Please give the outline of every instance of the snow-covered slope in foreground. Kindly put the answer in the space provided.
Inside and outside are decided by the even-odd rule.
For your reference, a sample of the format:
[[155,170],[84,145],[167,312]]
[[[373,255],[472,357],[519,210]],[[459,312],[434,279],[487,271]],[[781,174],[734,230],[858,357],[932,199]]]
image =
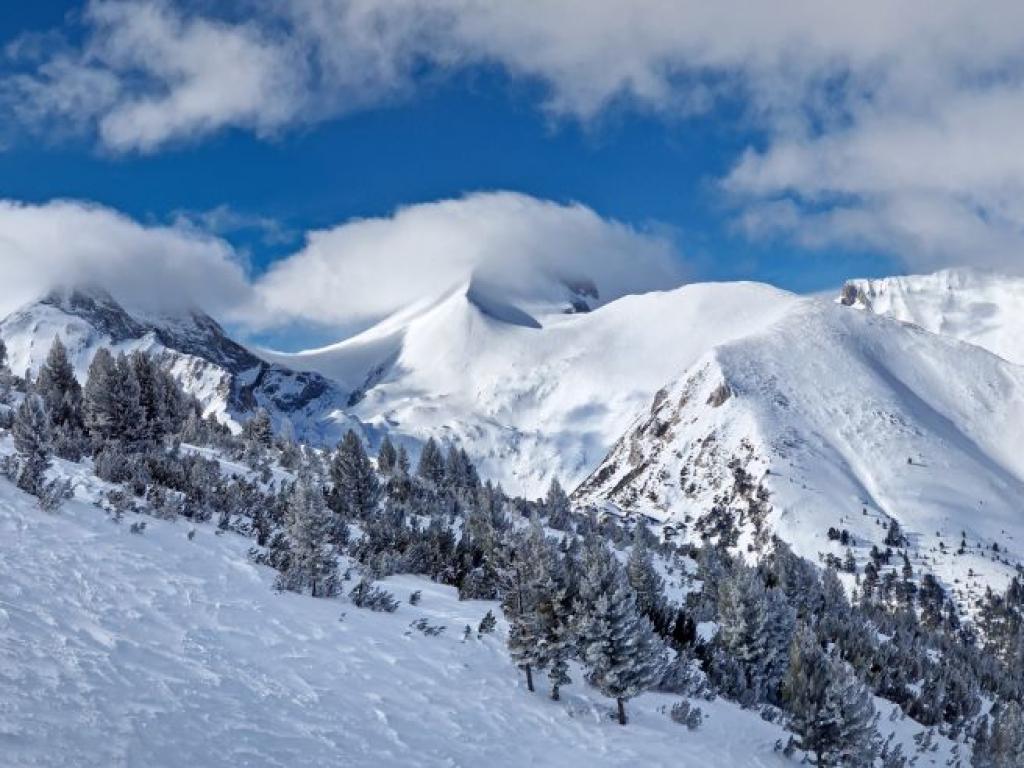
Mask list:
[[[974,346],[822,300],[807,298],[765,331],[717,347],[658,395],[578,493],[577,499],[645,512],[662,519],[697,521],[716,504],[745,509],[753,489],[736,488],[736,468],[746,469],[755,490],[759,482],[770,492],[768,527],[812,560],[822,553],[844,554],[844,549],[825,537],[829,526],[854,534],[855,554],[863,562],[871,544],[882,545],[888,519],[896,519],[908,535],[914,569],[932,570],[966,604],[987,585],[999,590],[1024,554],[1024,369]],[[957,554],[964,533],[965,553]]]
[[968,269],[954,269],[927,275],[918,275],[848,281],[841,291],[840,301],[846,304],[915,324],[933,332],[951,336],[975,344],[1018,364],[1024,364],[1024,278]]
[[[414,608],[404,603],[395,614],[376,614],[339,602],[273,592],[271,572],[246,561],[248,541],[201,525],[193,541],[187,540],[188,525],[151,521],[141,537],[106,520],[101,511],[73,502],[58,516],[45,516],[7,483],[0,480],[0,703],[0,730],[5,766],[371,766],[569,765],[584,758],[589,765],[663,765],[670,757],[703,765],[785,765],[771,750],[783,731],[724,703],[705,705],[711,716],[697,736],[656,710],[675,699],[651,693],[632,703],[632,723],[624,729],[607,717],[612,708],[595,693],[575,686],[560,703],[526,692],[515,667],[508,662],[499,634],[462,642],[463,625],[476,625],[494,603],[458,601],[454,590],[412,577],[394,577],[388,584],[403,601],[413,589],[423,590],[422,602]],[[428,637],[408,626],[420,616],[448,628],[440,637]],[[734,734],[735,717],[743,717],[742,737]]]
[[[374,614],[341,602],[273,592],[273,573],[246,560],[247,540],[203,524],[189,541],[187,524],[148,519],[144,535],[134,535],[82,501],[70,502],[55,516],[40,512],[32,499],[0,479],[0,743],[4,768],[86,768],[311,767],[456,766],[687,765],[729,768],[795,765],[772,749],[783,730],[723,700],[698,702],[707,718],[695,733],[671,721],[663,711],[678,698],[648,693],[630,702],[631,724],[622,728],[611,719],[612,704],[578,681],[554,703],[541,692],[529,694],[503,648],[504,622],[494,635],[462,641],[462,626],[477,623],[495,603],[458,600],[453,589],[412,577],[392,577],[386,583],[404,603],[395,614]],[[883,733],[894,728],[907,753],[914,754],[912,736],[923,730],[910,721],[889,717],[893,706],[876,699]],[[408,625],[421,617],[447,628],[440,637],[427,637]],[[950,744],[938,736],[936,759],[944,765]],[[424,592],[415,608],[404,601],[414,589]]]
[[711,346],[763,328],[799,299],[793,295],[764,285],[745,283],[688,285],[673,291],[624,297],[588,313],[566,314],[559,312],[531,315],[502,301],[497,294],[471,282],[436,301],[405,311],[356,337],[324,349],[293,355],[278,355],[272,359],[296,369],[319,371],[353,392],[352,414],[397,434],[422,439],[429,435],[460,441],[486,476],[503,482],[508,490],[533,495],[542,493],[553,475],[569,486],[583,480],[663,382],[680,373]]

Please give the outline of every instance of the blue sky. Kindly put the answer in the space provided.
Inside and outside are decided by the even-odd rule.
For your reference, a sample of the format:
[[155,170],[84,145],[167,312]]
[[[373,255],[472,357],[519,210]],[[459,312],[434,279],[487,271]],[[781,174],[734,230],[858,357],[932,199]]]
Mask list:
[[[99,149],[85,136],[54,143],[21,136],[0,157],[0,196],[40,203],[55,197],[83,198],[106,204],[142,220],[165,220],[182,211],[204,211],[227,205],[242,215],[275,218],[298,238],[304,230],[331,226],[351,218],[386,215],[400,205],[452,197],[478,190],[508,189],[558,201],[580,201],[603,215],[640,225],[657,224],[672,228],[683,253],[692,263],[694,279],[761,279],[799,292],[834,287],[848,277],[881,275],[898,268],[891,258],[837,249],[810,250],[785,242],[760,242],[733,231],[733,212],[713,181],[726,173],[740,150],[757,136],[713,115],[670,122],[621,110],[594,125],[551,119],[536,108],[538,98],[492,71],[463,77],[404,100],[262,140],[236,128],[201,143],[185,143],[151,155],[112,155]],[[227,236],[250,250],[256,268],[287,252],[296,242],[264,244],[253,232],[229,232]]]
[[[749,19],[745,30],[728,2],[717,18],[698,4],[679,3],[680,19],[665,19],[666,7],[653,1],[601,6],[576,30],[564,24],[576,1],[544,3],[536,21],[504,16],[486,3],[327,0],[331,17],[313,18],[309,3],[100,0],[82,4],[50,1],[7,8],[0,23],[0,36],[7,44],[0,76],[0,107],[11,115],[0,138],[0,198],[33,206],[64,197],[109,207],[145,227],[189,222],[230,243],[255,280],[272,264],[303,248],[306,231],[330,229],[358,217],[389,217],[401,206],[455,199],[472,192],[507,190],[558,203],[578,202],[601,216],[671,241],[689,279],[759,279],[800,292],[833,288],[849,277],[920,271],[963,263],[1016,264],[1022,222],[1005,195],[1021,186],[1016,167],[984,173],[952,163],[964,152],[914,154],[918,146],[960,147],[956,109],[986,109],[989,101],[1019,95],[1006,63],[1021,51],[1012,38],[970,66],[994,76],[966,89],[958,81],[913,80],[922,69],[964,68],[963,51],[902,43],[942,38],[949,30],[894,17],[890,34],[846,32],[869,11],[837,10],[836,18]],[[817,40],[822,52],[793,59],[792,36]],[[357,6],[377,14],[366,27],[348,18]],[[901,111],[902,88],[917,98],[913,113]],[[937,119],[951,127],[937,138],[927,132]],[[1012,124],[998,102],[991,114]],[[998,143],[982,134],[986,153]],[[351,23],[324,30],[342,16]]]

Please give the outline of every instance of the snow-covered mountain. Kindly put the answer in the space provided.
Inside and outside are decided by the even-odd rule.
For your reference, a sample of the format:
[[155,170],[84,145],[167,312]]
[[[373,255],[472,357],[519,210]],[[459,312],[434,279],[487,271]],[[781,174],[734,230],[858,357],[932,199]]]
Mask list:
[[[882,540],[887,520],[896,519],[909,533],[918,562],[965,590],[990,578],[996,586],[1024,553],[1024,526],[1017,500],[1024,495],[1024,441],[1010,425],[1024,423],[1024,369],[979,347],[891,318],[894,290],[867,285],[845,291],[846,303],[801,297],[757,283],[696,284],[576,309],[553,293],[533,302],[473,280],[396,314],[362,333],[326,348],[294,354],[251,352],[230,339],[212,319],[198,312],[166,318],[130,313],[102,294],[81,291],[53,295],[0,323],[15,370],[38,367],[54,335],[60,333],[81,373],[99,344],[154,353],[213,412],[236,423],[261,404],[282,424],[287,418],[302,439],[331,444],[351,424],[416,443],[431,435],[463,444],[484,475],[516,493],[540,495],[552,476],[575,488],[580,503],[614,506],[693,526],[718,503],[745,509],[763,485],[772,511],[763,528],[793,542],[802,555],[844,554],[825,534],[832,526],[854,534],[856,556]],[[984,284],[998,307],[991,322],[1000,328],[1014,323],[1010,289],[993,279],[944,273],[902,291],[923,308],[941,304],[924,286],[966,281],[967,298],[946,298],[946,308],[976,306]],[[990,327],[985,340],[1012,339]],[[878,314],[851,310],[844,303],[873,308]],[[964,532],[965,554],[956,556]]]
[[743,532],[741,546],[752,541],[758,499],[772,508],[764,525],[811,559],[828,552],[842,558],[845,548],[827,538],[828,528],[846,529],[853,536],[855,554],[864,559],[871,544],[882,545],[888,521],[895,518],[909,538],[914,565],[936,573],[963,598],[988,586],[1000,587],[1024,555],[1024,431],[1010,426],[1024,424],[1024,369],[978,347],[908,325],[810,297],[792,304],[780,318],[762,331],[717,345],[656,395],[650,408],[634,422],[605,460],[576,493],[578,501],[614,506],[685,526],[690,533],[713,529],[723,516],[707,513],[717,505],[728,508]]
[[1024,364],[1024,278],[964,268],[941,271],[933,274],[852,280],[843,285],[839,299],[840,303],[915,324],[932,332],[950,336],[975,344],[1018,364]]
[[154,357],[181,382],[186,391],[198,398],[208,412],[236,428],[261,406],[267,409],[279,429],[287,422],[300,438],[315,441],[335,439],[350,421],[341,410],[346,398],[334,383],[315,373],[297,372],[259,358],[243,346],[232,340],[217,322],[200,310],[153,316],[127,310],[105,292],[95,288],[58,290],[0,320],[0,335],[7,344],[10,368],[19,373],[39,370],[56,335],[62,338],[78,376],[83,381],[95,351],[104,345],[116,352],[140,350]]
[[349,394],[352,415],[395,434],[423,439],[428,435],[461,441],[486,476],[501,480],[511,491],[540,495],[552,476],[571,486],[585,478],[656,390],[714,345],[761,329],[799,299],[793,295],[765,285],[747,283],[689,285],[672,291],[624,297],[585,313],[567,313],[556,304],[511,303],[494,290],[470,281],[437,299],[406,309],[356,337],[322,349],[290,355],[262,353],[281,364],[301,370],[316,371],[338,382]]

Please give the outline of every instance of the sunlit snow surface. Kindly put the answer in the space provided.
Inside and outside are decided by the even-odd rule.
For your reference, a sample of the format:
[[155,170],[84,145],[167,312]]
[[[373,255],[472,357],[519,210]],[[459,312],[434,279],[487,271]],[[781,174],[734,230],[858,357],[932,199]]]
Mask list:
[[[672,722],[664,712],[678,697],[648,693],[629,703],[631,723],[623,729],[610,718],[613,704],[577,680],[553,703],[541,689],[531,695],[504,651],[502,621],[495,635],[463,641],[463,626],[475,626],[495,603],[457,600],[454,590],[414,577],[393,577],[385,583],[403,603],[395,614],[375,614],[342,602],[273,592],[273,572],[247,561],[248,540],[200,524],[193,540],[186,538],[191,524],[150,519],[142,536],[80,499],[55,514],[41,513],[31,499],[0,479],[0,763],[7,768],[35,766],[84,768],[372,766],[679,765],[735,767],[794,765],[772,749],[784,731],[723,700],[697,702],[708,717],[696,733]],[[908,720],[889,721],[890,706],[884,705],[881,728],[896,730],[908,749],[921,729]],[[440,637],[426,637],[408,625],[421,617],[447,628]],[[80,497],[95,494],[97,481],[63,464],[77,479]],[[940,738],[938,752],[929,755],[944,764],[949,744]],[[406,600],[413,590],[422,590],[422,603],[411,607]]]

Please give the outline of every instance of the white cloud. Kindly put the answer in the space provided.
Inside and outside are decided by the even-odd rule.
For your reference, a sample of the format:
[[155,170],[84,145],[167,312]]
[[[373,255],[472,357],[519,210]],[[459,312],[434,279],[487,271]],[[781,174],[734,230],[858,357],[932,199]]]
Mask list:
[[230,23],[207,17],[190,15],[171,4],[154,0],[97,0],[89,3],[83,15],[89,33],[80,51],[62,49],[39,65],[36,71],[12,75],[5,84],[6,99],[22,119],[45,130],[53,122],[69,121],[73,125],[94,125],[103,144],[113,151],[151,151],[171,141],[205,135],[228,126],[242,127],[267,136],[298,117],[306,97],[306,59],[289,39],[278,39],[260,23],[247,21]]
[[383,316],[424,297],[433,297],[474,276],[496,284],[509,296],[531,296],[549,287],[552,277],[572,278],[587,277],[595,282],[604,299],[635,292],[675,286],[683,281],[680,263],[669,240],[604,219],[585,206],[558,204],[502,191],[400,208],[392,217],[359,220],[309,234],[305,248],[277,264],[256,283],[257,302],[251,323],[293,320],[337,324]]
[[[724,101],[740,105],[744,127],[758,135],[758,147],[742,157],[725,183],[749,232],[775,231],[820,246],[857,241],[898,253],[917,267],[975,258],[986,263],[1013,264],[1024,246],[1024,173],[1018,128],[1024,101],[1024,4],[1011,0],[930,2],[926,0],[839,2],[795,0],[759,4],[738,0],[537,0],[528,5],[488,0],[242,0],[231,3],[200,3],[165,0],[90,0],[83,16],[83,44],[63,47],[7,77],[0,86],[4,102],[25,122],[50,133],[55,126],[94,129],[103,146],[114,151],[155,151],[169,142],[196,139],[233,126],[265,136],[413,92],[422,83],[466,67],[493,65],[546,86],[543,106],[551,115],[588,120],[620,105],[664,115],[699,114]],[[788,214],[776,221],[758,221],[768,210]]]
[[781,138],[763,152],[749,152],[735,165],[724,186],[749,205],[741,221],[753,233],[791,234],[806,245],[820,248],[835,244],[872,247],[905,256],[914,267],[924,269],[965,262],[1006,269],[1024,268],[1024,131],[1024,86],[999,83],[971,93],[955,93],[915,115],[864,109],[847,129],[824,135]]
[[0,202],[0,317],[58,286],[93,285],[104,287],[123,303],[151,308],[169,308],[189,302],[218,313],[248,300],[250,293],[249,283],[230,246],[220,240],[176,227],[144,226],[110,209],[72,201],[57,201],[41,205],[28,205],[10,201]]
[[551,276],[593,279],[606,299],[626,293],[674,286],[682,282],[681,264],[669,240],[605,219],[581,205],[561,205],[505,191],[406,207],[389,217],[354,221],[309,234],[304,248],[276,263],[268,272],[253,281],[228,242],[205,233],[188,220],[169,226],[146,226],[110,209],[73,201],[57,201],[38,206],[0,200],[0,317],[58,286],[99,285],[129,305],[151,310],[193,304],[254,331],[303,324],[340,328],[378,318],[412,302],[437,295],[474,276],[499,283],[507,297],[533,296],[551,285]]

